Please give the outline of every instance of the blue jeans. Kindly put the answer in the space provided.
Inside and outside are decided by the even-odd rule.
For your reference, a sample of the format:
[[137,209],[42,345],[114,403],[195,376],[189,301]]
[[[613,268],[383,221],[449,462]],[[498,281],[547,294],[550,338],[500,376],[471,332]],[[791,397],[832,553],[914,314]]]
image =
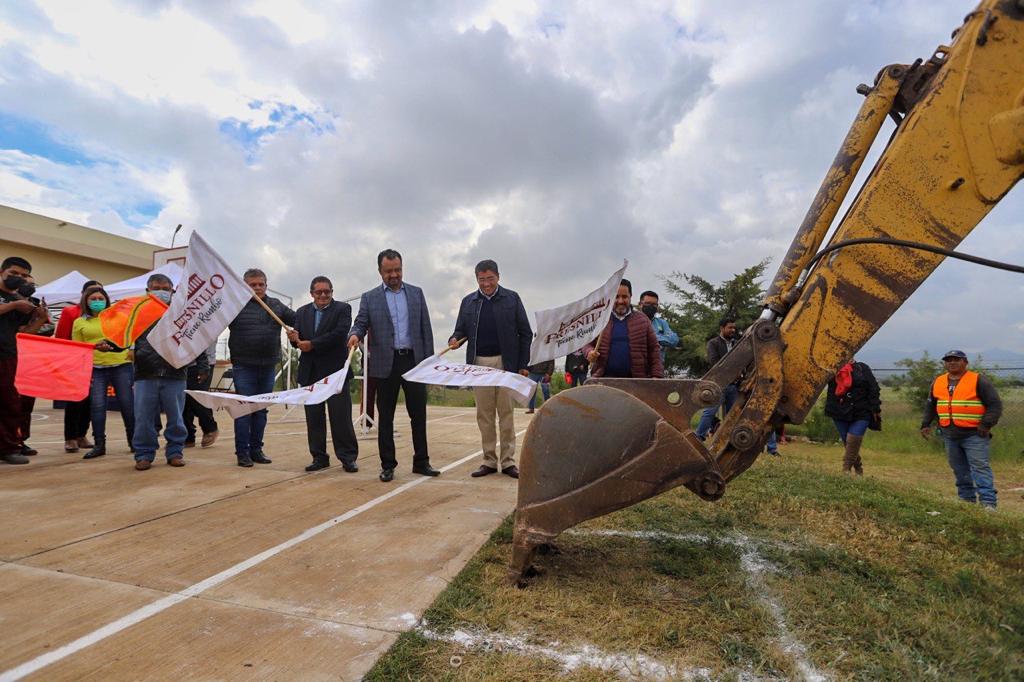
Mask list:
[[105,429],[107,413],[107,388],[112,385],[118,397],[121,414],[129,444],[131,444],[134,432],[135,414],[133,407],[133,367],[130,362],[121,365],[106,367],[94,367],[90,387],[90,415],[94,438],[100,441],[105,441],[106,437]]
[[[545,374],[530,372],[528,378],[533,381],[538,382],[543,394],[545,402],[550,399],[550,383],[542,383],[542,380]],[[531,410],[535,409],[536,395],[536,390],[531,397],[527,408]]]
[[997,492],[994,487],[994,478],[989,462],[989,439],[978,435],[973,435],[960,439],[944,437],[944,440],[948,461],[954,473],[958,494],[961,500],[973,503],[978,500],[985,505],[995,506],[997,502]]
[[[249,456],[254,451],[263,447],[263,438],[267,421],[267,409],[234,419],[235,443],[235,454]],[[233,365],[233,372],[235,393],[242,395],[256,395],[273,392],[276,372],[276,366],[255,366]]]
[[184,407],[186,379],[151,378],[137,380],[135,384],[135,410],[137,418],[133,443],[136,461],[145,460],[152,462],[159,447],[156,425],[159,416],[162,411],[167,419],[164,434],[166,442],[165,454],[168,461],[177,457],[182,457],[187,432],[183,421],[182,412]]
[[[715,416],[718,411],[718,406],[704,409],[695,434],[702,440],[706,438],[713,424]],[[723,389],[722,401],[721,405],[724,407],[723,418],[731,409],[738,397],[738,387],[732,384]],[[774,435],[772,441],[774,445]]]
[[869,426],[869,420],[865,420],[847,421],[833,418],[833,421],[838,431],[842,441],[845,445],[847,438],[847,434],[858,436],[864,436]]

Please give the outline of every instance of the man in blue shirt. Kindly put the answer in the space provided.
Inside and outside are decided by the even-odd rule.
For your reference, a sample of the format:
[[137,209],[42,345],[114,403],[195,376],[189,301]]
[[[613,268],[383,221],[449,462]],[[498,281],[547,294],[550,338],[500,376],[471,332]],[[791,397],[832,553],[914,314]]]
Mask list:
[[362,294],[359,310],[349,334],[348,347],[353,349],[369,334],[366,363],[368,377],[378,379],[376,399],[377,413],[378,445],[382,468],[380,478],[382,482],[392,482],[397,465],[394,437],[394,416],[400,389],[404,392],[407,411],[410,417],[414,452],[412,472],[426,476],[437,476],[441,472],[430,466],[426,430],[427,393],[425,384],[407,381],[402,375],[433,354],[433,335],[426,302],[422,289],[404,282],[402,256],[395,250],[387,249],[378,254],[377,263],[383,284]]
[[664,366],[666,355],[666,350],[677,346],[679,342],[679,337],[670,327],[666,319],[658,315],[659,303],[659,297],[656,292],[649,290],[642,293],[639,300],[640,311],[650,320],[659,345],[662,363]]

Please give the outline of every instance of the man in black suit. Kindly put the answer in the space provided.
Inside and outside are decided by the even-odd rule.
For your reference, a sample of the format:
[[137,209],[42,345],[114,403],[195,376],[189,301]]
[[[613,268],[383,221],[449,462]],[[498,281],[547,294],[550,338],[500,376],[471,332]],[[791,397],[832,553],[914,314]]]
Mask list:
[[[344,365],[348,355],[346,336],[352,321],[351,305],[333,299],[332,282],[326,276],[317,276],[311,281],[310,292],[314,302],[302,306],[296,313],[295,329],[288,333],[290,342],[302,352],[299,362],[298,380],[301,386],[308,386],[340,370]],[[307,425],[307,439],[313,462],[304,469],[309,472],[329,467],[329,456],[326,449],[326,411],[329,415],[331,435],[335,453],[346,472],[357,472],[358,446],[351,415],[352,409],[348,383],[353,374],[350,368],[342,392],[332,396],[324,403],[304,406]]]

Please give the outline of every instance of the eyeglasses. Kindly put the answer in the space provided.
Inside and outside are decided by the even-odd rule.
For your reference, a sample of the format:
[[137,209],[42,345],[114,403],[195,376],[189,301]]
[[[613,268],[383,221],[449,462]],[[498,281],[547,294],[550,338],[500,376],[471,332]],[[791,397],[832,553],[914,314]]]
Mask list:
[[317,296],[324,296],[331,295],[334,289],[322,289],[320,290],[312,290],[310,295]]

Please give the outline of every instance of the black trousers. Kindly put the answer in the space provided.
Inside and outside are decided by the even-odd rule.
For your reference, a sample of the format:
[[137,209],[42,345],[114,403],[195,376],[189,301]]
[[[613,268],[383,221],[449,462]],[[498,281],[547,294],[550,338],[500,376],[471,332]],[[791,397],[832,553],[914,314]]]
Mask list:
[[64,413],[64,437],[65,441],[75,440],[85,437],[89,429],[90,423],[90,409],[91,399],[87,397],[81,401],[71,402],[65,402]]
[[[203,434],[211,433],[219,429],[213,415],[213,410],[204,406],[192,397],[186,394],[183,412],[183,417],[187,432],[187,441],[195,442],[197,433],[194,419],[198,418]],[[206,378],[201,383],[198,379],[199,372],[193,368],[189,368],[187,376],[187,382],[186,386],[188,390],[197,390],[208,391],[212,381],[212,370],[206,372]]]
[[0,455],[12,454],[20,452],[22,444],[20,430],[22,423],[22,399],[15,387],[15,378],[17,366],[17,357],[0,359]]
[[348,380],[346,381],[341,393],[333,396],[323,403],[304,406],[307,428],[307,439],[310,452],[315,462],[327,463],[329,456],[326,449],[326,431],[328,414],[333,447],[336,457],[343,463],[354,464],[358,456],[358,444],[352,420],[352,406]]
[[414,451],[413,467],[429,464],[429,458],[426,431],[427,386],[423,384],[406,381],[401,375],[416,366],[412,352],[400,354],[395,350],[391,374],[386,378],[378,379],[376,401],[377,413],[378,445],[382,469],[393,469],[397,466],[394,438],[394,417],[400,389],[404,391],[407,412],[411,420],[412,435]]

